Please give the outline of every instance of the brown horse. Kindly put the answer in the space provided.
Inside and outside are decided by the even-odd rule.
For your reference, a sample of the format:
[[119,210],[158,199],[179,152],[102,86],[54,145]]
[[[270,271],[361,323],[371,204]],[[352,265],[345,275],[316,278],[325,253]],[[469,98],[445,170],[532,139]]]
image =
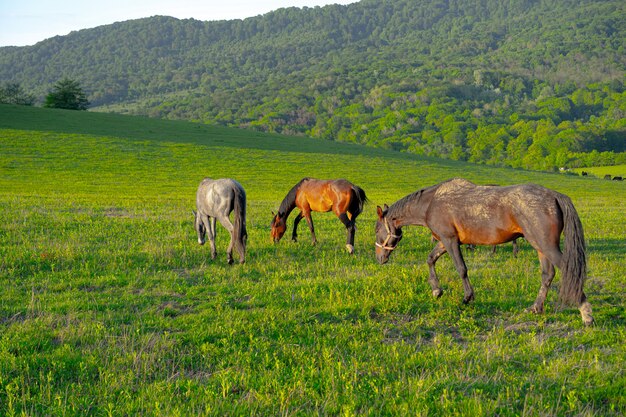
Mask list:
[[292,235],[292,241],[297,241],[297,227],[303,216],[308,224],[312,237],[313,245],[317,243],[310,211],[323,212],[328,212],[332,210],[345,226],[347,230],[347,250],[352,254],[354,250],[355,220],[362,211],[364,203],[368,200],[365,193],[361,188],[344,179],[332,180],[321,180],[309,178],[304,178],[291,189],[283,200],[277,214],[272,213],[274,217],[271,226],[271,236],[275,244],[281,239],[287,228],[286,221],[289,215],[297,206],[301,212],[295,217]]
[[[555,274],[555,265],[560,268],[562,275],[560,298],[562,302],[575,304],[580,310],[585,325],[592,324],[591,308],[583,291],[586,272],[585,241],[581,222],[569,197],[538,185],[530,184],[500,187],[494,186],[478,186],[466,180],[456,178],[418,191],[403,198],[389,207],[377,207],[378,218],[376,226],[376,257],[381,264],[385,264],[402,237],[402,227],[408,225],[419,225],[428,227],[438,242],[428,257],[429,279],[433,295],[438,298],[443,294],[435,270],[435,263],[442,254],[449,253],[463,282],[465,304],[474,299],[474,293],[467,276],[467,269],[460,250],[460,244],[491,245],[504,243],[522,236],[537,250],[542,270],[542,283],[536,300],[529,310],[535,313],[542,313],[546,296]],[[560,234],[564,233],[564,252],[560,251]]]

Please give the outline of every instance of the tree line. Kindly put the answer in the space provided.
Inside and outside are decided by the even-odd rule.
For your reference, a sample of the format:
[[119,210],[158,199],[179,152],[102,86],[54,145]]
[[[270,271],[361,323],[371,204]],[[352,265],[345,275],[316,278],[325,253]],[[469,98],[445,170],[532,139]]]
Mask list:
[[[66,78],[56,83],[46,97],[42,107],[74,110],[87,110],[89,103],[83,90],[79,82]],[[5,86],[0,86],[0,103],[30,106],[34,105],[36,100],[34,95],[28,93],[23,89],[19,83],[6,83]]]
[[408,0],[365,0],[348,6],[281,9],[263,16],[241,20],[206,22],[159,17],[130,21],[72,33],[25,48],[0,48],[0,79],[18,83],[41,100],[47,89],[63,75],[81,81],[93,106],[113,111],[226,125],[279,133],[313,136],[460,160],[535,169],[554,169],[564,166],[624,163],[626,54],[626,5],[620,1],[562,0],[525,0],[509,2],[490,0],[436,0],[422,3]]

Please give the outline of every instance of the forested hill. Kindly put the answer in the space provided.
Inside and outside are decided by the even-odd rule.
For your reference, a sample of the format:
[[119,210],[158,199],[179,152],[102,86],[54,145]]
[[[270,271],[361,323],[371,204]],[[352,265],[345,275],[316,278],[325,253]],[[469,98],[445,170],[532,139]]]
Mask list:
[[243,20],[208,22],[159,17],[128,21],[77,32],[44,41],[30,47],[0,47],[0,82],[18,82],[26,90],[42,98],[59,79],[67,77],[80,81],[94,108],[169,118],[178,118],[292,134],[301,134],[384,147],[447,158],[536,169],[551,169],[561,166],[625,163],[626,155],[626,3],[621,0],[364,0],[350,5],[285,9]]

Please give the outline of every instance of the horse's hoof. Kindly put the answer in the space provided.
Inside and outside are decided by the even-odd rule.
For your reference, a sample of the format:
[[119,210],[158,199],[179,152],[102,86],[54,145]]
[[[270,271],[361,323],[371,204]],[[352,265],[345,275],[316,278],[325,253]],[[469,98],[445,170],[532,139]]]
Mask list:
[[464,304],[468,304],[472,301],[474,300],[474,296],[472,293],[471,295],[464,297],[463,302]]
[[245,262],[245,259],[241,259],[239,263],[242,264],[246,263]]
[[435,289],[437,290],[433,290],[432,293],[433,297],[436,299],[440,298],[443,294],[443,290],[441,289]]
[[533,304],[533,305],[527,308],[526,311],[535,314],[543,314],[543,308]]
[[231,258],[232,259],[227,259],[227,263],[230,265],[234,264],[233,263],[233,259]]
[[346,247],[349,253],[350,254],[352,255],[354,253],[354,249],[353,245],[347,244]]
[[592,312],[591,306],[588,302],[584,302],[580,307],[579,309],[582,317],[583,322],[585,326],[591,326],[594,322],[594,320],[591,314]]

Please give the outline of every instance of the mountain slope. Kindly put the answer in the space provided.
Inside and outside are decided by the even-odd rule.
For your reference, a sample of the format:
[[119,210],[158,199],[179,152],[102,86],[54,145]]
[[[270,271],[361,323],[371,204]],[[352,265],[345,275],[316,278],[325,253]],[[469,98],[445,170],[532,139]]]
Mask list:
[[[588,155],[593,151],[622,152],[626,112],[623,83],[626,66],[626,6],[620,1],[484,1],[480,0],[394,1],[365,0],[348,6],[282,9],[252,19],[210,22],[157,17],[123,22],[58,37],[25,48],[0,48],[0,80],[21,83],[24,88],[42,97],[54,82],[65,76],[80,80],[95,108],[167,118],[185,119],[283,133],[316,136],[450,158],[539,169],[568,165],[621,162],[614,155],[599,159]],[[488,148],[501,150],[494,154],[480,149],[485,131],[493,143]],[[550,139],[533,152],[534,137],[542,135]],[[555,126],[538,127],[537,120],[551,121]]]
[[[395,1],[364,1],[348,6],[328,6],[323,8],[281,9],[263,16],[241,20],[213,22],[157,17],[124,22],[76,32],[44,41],[30,47],[0,49],[0,79],[20,82],[42,95],[62,74],[82,80],[95,105],[200,87],[206,89],[253,84],[297,72],[310,73],[312,66],[318,72],[357,61],[367,69],[384,59],[386,64],[419,66],[419,61],[453,67],[462,67],[483,61],[485,67],[508,67],[512,73],[534,75],[539,79],[569,79],[581,83],[617,79],[626,66],[624,54],[624,5],[615,1],[593,2],[588,1],[544,2],[531,1],[511,2],[484,2],[476,0],[417,2],[399,0]],[[565,76],[556,72],[572,63],[580,70]],[[377,68],[379,75],[393,76],[389,69]]]

